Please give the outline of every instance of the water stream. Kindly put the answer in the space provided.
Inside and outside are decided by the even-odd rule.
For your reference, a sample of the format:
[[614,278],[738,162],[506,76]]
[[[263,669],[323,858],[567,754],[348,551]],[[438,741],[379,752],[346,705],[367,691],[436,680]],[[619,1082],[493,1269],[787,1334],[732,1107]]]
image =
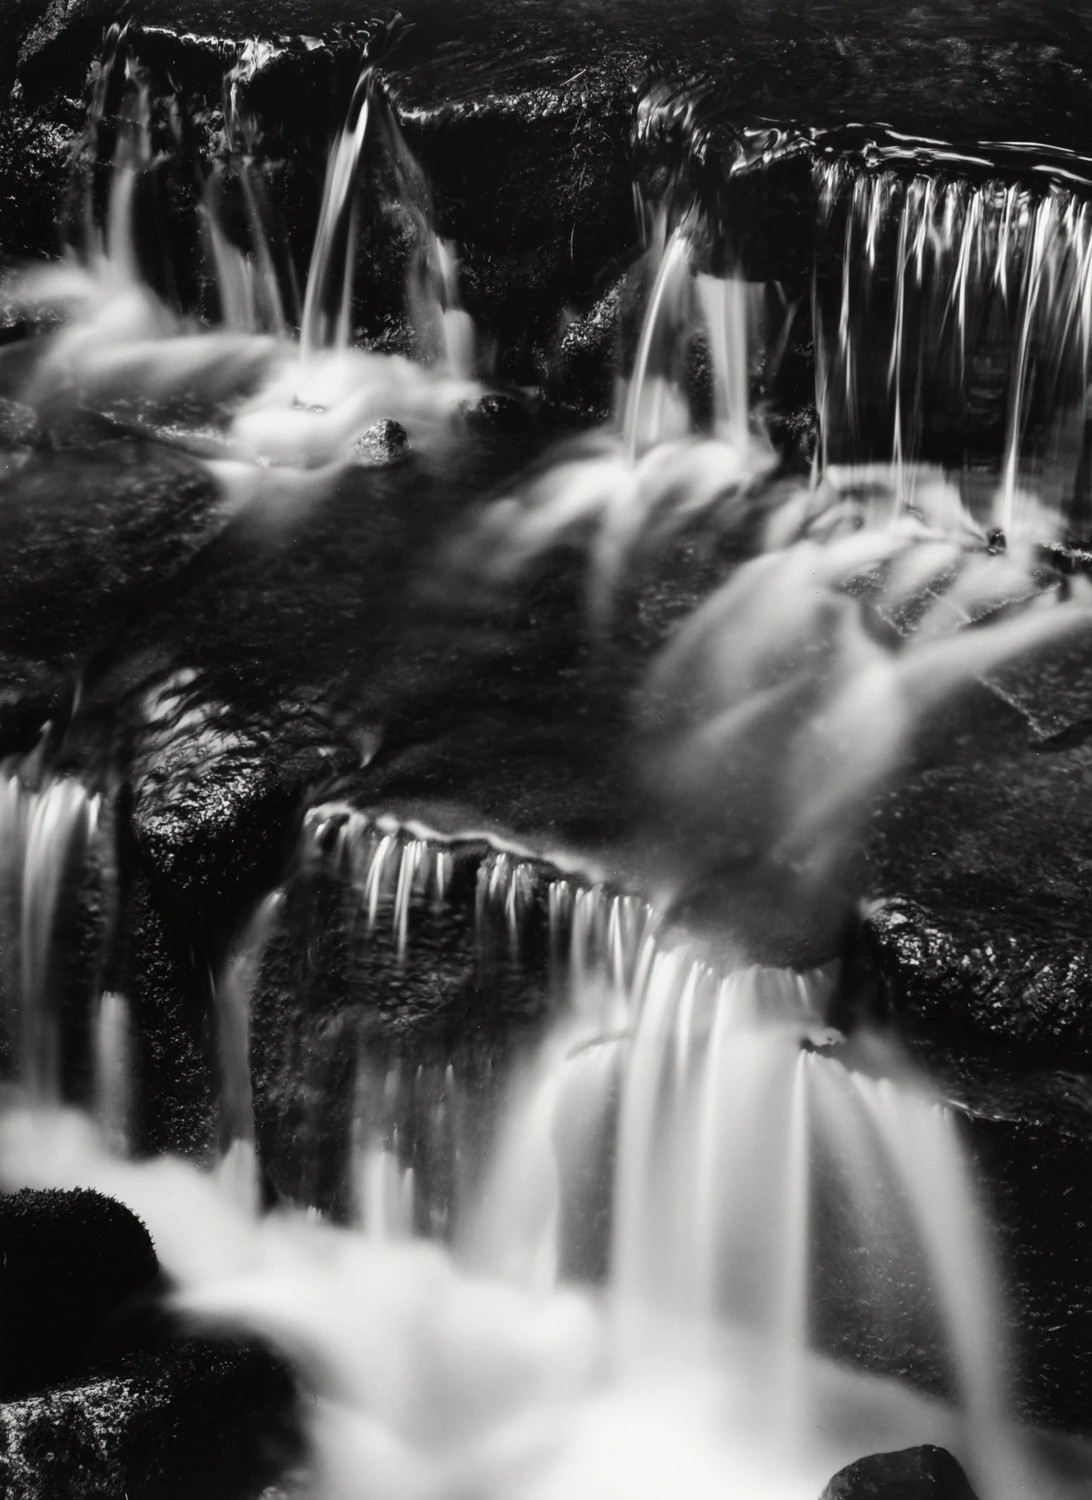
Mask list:
[[[647,794],[688,834],[647,887],[600,876],[591,851],[544,850],[473,830],[457,835],[320,805],[304,821],[296,862],[321,861],[346,890],[360,932],[412,964],[420,926],[448,908],[458,861],[474,859],[476,940],[524,963],[531,924],[545,924],[553,1018],[506,1054],[483,1144],[460,1065],[361,1051],[350,1132],[353,1223],[328,1222],[305,1201],[260,1211],[249,1045],[251,1004],[286,904],[279,889],[265,898],[237,937],[214,987],[221,1123],[209,1171],[173,1158],[130,1160],[133,1060],[126,997],[104,992],[93,1015],[94,1116],[63,1108],[56,962],[65,912],[103,824],[104,794],[31,761],[5,768],[0,794],[4,998],[19,1085],[0,1116],[0,1176],[6,1184],[99,1186],[140,1212],[192,1318],[264,1333],[294,1361],[306,1388],[311,1455],[297,1492],[317,1500],[659,1500],[668,1488],[691,1499],[816,1500],[831,1472],[865,1452],[931,1441],[951,1447],[984,1500],[1049,1495],[1048,1480],[1030,1477],[1011,1415],[995,1254],[954,1117],[886,1035],[844,1036],[829,1024],[836,971],[757,967],[732,946],[707,945],[667,915],[703,838],[759,850],[795,902],[827,887],[875,794],[898,776],[912,731],[944,697],[995,665],[1088,625],[1085,589],[1042,574],[1037,547],[1060,531],[1083,438],[1092,307],[1089,207],[1067,193],[818,163],[815,171],[821,230],[841,245],[833,303],[817,266],[816,327],[821,446],[815,474],[769,483],[779,461],[751,391],[763,289],[703,266],[696,207],[647,249],[645,321],[620,383],[617,417],[491,504],[466,540],[477,569],[509,582],[559,541],[586,540],[590,628],[607,629],[632,563],[698,520],[759,538],[752,554],[676,629],[649,667],[638,714]],[[146,421],[166,431],[185,391],[213,391],[215,412],[186,434],[230,492],[278,513],[321,495],[371,422],[393,419],[424,445],[450,430],[481,373],[451,247],[437,236],[430,196],[375,75],[365,70],[331,155],[298,336],[291,334],[269,255],[231,250],[210,190],[203,201],[225,326],[208,329],[168,308],[142,277],[133,239],[134,186],[146,165],[147,87],[132,70],[105,231],[27,284],[27,300],[64,304],[69,320],[40,359],[27,397],[44,409],[75,400],[110,410],[139,398]],[[419,239],[406,292],[422,359],[355,348],[352,315],[359,196],[370,150],[389,152]],[[975,379],[1003,387],[1005,415],[981,505],[961,472],[925,468],[917,442]],[[930,1390],[835,1357],[829,1324],[924,1328],[936,1373]],[[699,419],[681,355],[696,337],[708,347],[713,421]],[[458,1202],[435,1191],[440,1157],[458,1164]]]

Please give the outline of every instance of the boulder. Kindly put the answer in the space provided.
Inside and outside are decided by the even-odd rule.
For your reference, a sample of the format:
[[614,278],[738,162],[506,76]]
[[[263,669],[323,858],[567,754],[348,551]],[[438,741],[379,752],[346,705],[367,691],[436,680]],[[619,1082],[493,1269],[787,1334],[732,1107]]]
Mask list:
[[10,1400],[71,1378],[87,1368],[94,1340],[109,1319],[126,1300],[148,1290],[157,1273],[157,1260],[151,1240],[143,1224],[123,1205],[94,1191],[23,1191],[0,1196],[0,1400]]
[[896,1452],[876,1454],[859,1459],[838,1472],[824,1489],[820,1500],[977,1500],[967,1478],[957,1460],[944,1449],[933,1445],[923,1445]]
[[302,1456],[303,1446],[294,1383],[282,1363],[263,1349],[190,1339],[129,1359],[91,1379],[0,1407],[0,1489],[9,1500],[38,1500],[63,1495],[68,1500],[108,1500],[123,1494],[131,1500],[188,1500],[198,1494],[211,1500],[254,1500]]

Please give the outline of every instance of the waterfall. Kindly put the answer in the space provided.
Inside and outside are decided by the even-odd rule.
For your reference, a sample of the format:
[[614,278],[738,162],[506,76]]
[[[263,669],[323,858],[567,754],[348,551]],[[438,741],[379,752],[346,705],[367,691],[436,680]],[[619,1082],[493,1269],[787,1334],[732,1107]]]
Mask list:
[[257,1178],[254,1117],[250,1067],[249,1037],[252,994],[259,979],[262,958],[282,903],[283,893],[278,890],[263,898],[237,938],[214,985],[214,1003],[219,1074],[218,1098],[220,1107],[219,1136],[221,1172],[242,1203],[257,1208]]
[[[925,460],[967,475],[984,518],[1008,533],[1044,519],[1044,506],[1061,521],[1073,504],[1086,446],[1086,397],[1092,312],[1092,204],[1075,189],[1058,182],[1028,185],[988,175],[978,163],[975,177],[943,171],[917,174],[895,167],[862,168],[845,159],[818,157],[814,170],[820,228],[815,301],[816,360],[824,466],[890,462],[909,504],[915,464]],[[996,485],[996,497],[982,494],[983,479]]]
[[63,777],[38,779],[35,763],[24,767],[8,764],[0,771],[0,886],[4,958],[2,981],[20,1074],[29,1097],[44,1103],[57,1101],[61,1095],[62,990],[59,919],[70,914],[74,896],[68,888],[80,872],[99,821],[101,802],[77,780]]
[[328,348],[346,348],[349,342],[352,293],[356,250],[357,178],[372,109],[372,74],[367,70],[358,82],[344,126],[329,158],[320,216],[308,276],[301,331],[301,348],[306,357]]
[[[673,1357],[698,1370],[724,1361],[726,1344],[752,1373],[745,1423],[788,1451],[802,1444],[825,1400],[817,1347],[821,1243],[856,1247],[856,1263],[825,1266],[850,1283],[860,1318],[883,1287],[898,1286],[926,1312],[939,1308],[943,1361],[966,1418],[966,1453],[984,1493],[1002,1495],[1015,1466],[1008,1440],[995,1268],[952,1115],[907,1068],[891,1042],[861,1034],[851,1045],[826,1023],[833,973],[724,967],[672,932],[647,902],[599,882],[547,873],[542,864],[477,840],[474,919],[480,942],[497,929],[516,961],[535,913],[545,912],[553,969],[569,1000],[538,1051],[514,1069],[490,1167],[470,1190],[479,1203],[457,1240],[470,1266],[543,1297],[585,1262],[589,1193],[607,1190],[611,1205],[602,1275],[609,1293],[612,1360],[635,1377],[673,1348]],[[430,1153],[469,1150],[459,1124],[461,1084],[454,1070],[369,1061],[364,1053],[354,1130],[360,1224],[380,1244],[451,1233],[452,1221],[417,1197],[418,1167]],[[332,808],[316,810],[308,824],[305,856],[342,872],[369,932],[385,926],[401,963],[412,961],[414,924],[445,901],[454,867],[472,847]]]
[[[485,1495],[629,1494],[636,1478],[626,1462],[608,1484],[600,1466],[614,1432],[647,1456],[638,1494],[654,1496],[666,1462],[700,1465],[699,1497],[738,1482],[768,1500],[814,1500],[823,1476],[861,1447],[931,1439],[956,1448],[985,1500],[1019,1495],[1020,1461],[1008,1436],[995,1269],[953,1118],[883,1039],[860,1034],[851,1044],[825,1021],[834,974],[721,966],[626,894],[554,875],[546,893],[553,952],[568,968],[568,999],[537,1049],[512,1071],[488,1170],[476,1181],[477,1209],[450,1251],[439,1252],[452,1226],[418,1197],[416,1162],[459,1139],[460,1084],[451,1068],[362,1063],[355,1125],[358,1227],[338,1230],[286,1212],[262,1220],[225,1170],[210,1178],[170,1161],[135,1168],[106,1153],[69,1117],[0,1118],[0,1176],[54,1184],[78,1181],[121,1195],[144,1216],[192,1314],[253,1326],[301,1360],[318,1394],[311,1425],[321,1495]],[[960,1416],[864,1374],[843,1375],[817,1345],[819,1312],[831,1274],[859,1300],[840,1314],[867,1319],[892,1289],[938,1319],[941,1355]],[[482,885],[506,922],[518,908],[521,862],[497,851],[482,860]],[[398,1358],[402,1394],[420,1413],[411,1426],[382,1395]],[[363,829],[362,898],[383,841]],[[398,879],[388,875],[377,918],[398,901]],[[605,1228],[588,1217],[605,1186],[610,1210]],[[599,1232],[608,1243],[597,1270],[587,1240]],[[406,1161],[404,1131],[416,1137],[415,1159]],[[407,861],[416,870],[430,860],[419,847]],[[426,1459],[439,1430],[449,1438]]]
[[132,1067],[129,1006],[123,995],[107,992],[100,997],[95,1021],[94,1044],[94,1115],[108,1147],[116,1155],[123,1158],[129,1153],[132,1100]]
[[[107,988],[87,1005],[91,1089],[69,1087],[68,934],[94,866],[108,864],[103,796],[37,757],[0,768],[0,978],[13,1083],[0,1105],[0,1183],[101,1187],[144,1216],[186,1314],[263,1336],[297,1364],[313,1453],[304,1493],[326,1500],[656,1500],[672,1485],[690,1499],[815,1500],[833,1469],[871,1449],[941,1441],[965,1459],[981,1500],[1020,1500],[1026,1475],[1009,1405],[999,1268],[953,1112],[877,1025],[833,1026],[839,970],[800,952],[834,952],[857,893],[848,872],[875,800],[907,769],[914,737],[949,697],[1003,663],[1089,626],[1090,585],[1046,568],[1041,548],[1064,528],[1084,481],[1092,301],[1092,213],[1074,184],[1013,182],[984,157],[970,174],[942,152],[930,174],[882,151],[861,164],[811,138],[760,130],[735,164],[756,175],[788,151],[812,150],[818,213],[812,299],[821,449],[813,477],[779,462],[763,415],[768,289],[709,254],[711,223],[678,174],[663,205],[642,204],[648,241],[629,281],[644,319],[621,359],[614,416],[485,499],[445,554],[512,600],[548,553],[586,568],[586,657],[616,674],[628,713],[615,774],[632,778],[631,824],[616,848],[589,850],[455,822],[455,833],[314,792],[295,849],[229,941],[213,990],[218,1111],[210,1172],[174,1159],[130,1160],[139,992]],[[247,58],[226,86],[230,165],[199,183],[224,327],[197,327],[145,282],[133,227],[140,177],[153,161],[149,86],[115,31],[92,110],[96,150],[109,90],[122,94],[105,225],[88,209],[82,253],[27,284],[72,316],[42,352],[28,395],[41,409],[133,414],[137,431],[194,443],[217,480],[274,524],[329,496],[370,423],[397,420],[444,464],[483,359],[429,186],[373,69],[365,67],[330,152],[297,340],[292,334],[241,113]],[[353,346],[354,276],[371,154],[382,158],[411,239],[405,288],[407,357]],[[179,664],[142,702],[148,752],[224,759],[238,746],[229,705],[203,701],[198,667]],[[677,545],[700,582],[679,587],[683,618],[626,633],[643,573]],[[338,677],[335,737],[397,757],[406,747],[350,706]],[[914,1371],[857,1334],[910,1325],[925,1353]],[[220,199],[229,171],[244,197],[248,250],[226,235]],[[780,966],[755,962],[755,929],[803,939]],[[328,926],[341,948],[333,984],[318,955]],[[389,499],[373,475],[358,475],[364,505]],[[203,401],[204,427],[175,420],[189,398]],[[371,762],[338,785],[373,787]],[[324,724],[326,684],[305,711]],[[414,976],[432,986],[414,1014]]]

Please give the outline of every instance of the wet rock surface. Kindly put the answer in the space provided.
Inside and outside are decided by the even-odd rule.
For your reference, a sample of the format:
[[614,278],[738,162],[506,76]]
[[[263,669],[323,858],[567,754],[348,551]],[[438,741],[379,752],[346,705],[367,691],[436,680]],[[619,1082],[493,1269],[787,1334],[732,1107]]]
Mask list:
[[77,1375],[91,1363],[95,1339],[103,1337],[108,1320],[128,1300],[147,1290],[158,1272],[152,1241],[142,1223],[124,1206],[93,1191],[24,1191],[0,1196],[0,1401],[8,1401]]
[[1092,1232],[1081,1188],[1092,1165],[1092,1147],[1086,1129],[1075,1135],[1061,1130],[1046,1110],[1037,1112],[1026,1102],[1014,1119],[991,1119],[982,1114],[967,1121],[966,1137],[980,1172],[979,1188],[993,1227],[1009,1324],[1009,1359],[1017,1376],[1015,1403],[1023,1418],[1035,1425],[1087,1433],[1087,1394],[1092,1387],[1092,1277],[1088,1272]]
[[0,1406],[0,1483],[10,1500],[37,1500],[62,1495],[77,1500],[100,1500],[123,1493],[135,1500],[185,1500],[196,1493],[218,1500],[252,1500],[302,1454],[293,1383],[282,1364],[264,1351],[190,1339],[150,1355],[132,1356],[88,1380]]
[[[877,811],[870,888],[882,899],[865,920],[865,950],[890,1021],[909,1039],[945,1096],[967,1114],[966,1138],[978,1165],[981,1189],[993,1223],[1013,1329],[1009,1358],[1023,1372],[1018,1401],[1028,1420],[1083,1431],[1092,1373],[1092,1285],[1088,1280],[1092,1234],[1083,1185],[1092,1169],[1092,1106],[1088,1020],[1092,993],[1083,910],[1086,885],[1088,747],[1044,749],[1014,723],[1011,736],[999,736],[992,756],[981,759],[981,741],[968,757],[919,771]],[[1064,714],[1070,696],[1047,676],[1042,693]]]
[[222,524],[219,492],[194,461],[163,448],[123,440],[36,455],[4,484],[0,523],[4,603],[0,628],[0,653],[9,670],[0,686],[0,723],[12,737],[0,750],[10,752],[34,728],[68,709],[57,674],[79,674],[129,619],[147,608],[173,572],[182,566]]
[[354,446],[354,454],[358,462],[368,466],[393,462],[407,455],[409,448],[409,438],[401,424],[390,420],[384,420],[371,426],[363,432]]
[[[427,841],[372,825],[336,807],[315,810],[311,848],[289,880],[261,961],[252,1007],[251,1060],[258,1142],[265,1169],[278,1192],[346,1218],[354,1208],[350,1178],[354,1119],[371,1078],[360,1071],[365,1056],[377,1076],[400,1064],[412,1085],[444,1096],[444,1070],[455,1069],[459,1090],[463,1118],[450,1138],[408,1143],[424,1202],[453,1207],[455,1159],[460,1150],[484,1156],[472,1114],[496,1108],[488,1084],[515,1050],[540,1034],[563,982],[549,928],[550,884],[565,877],[550,863],[499,852],[483,839]],[[398,1130],[414,1129],[415,1105],[400,1101],[394,1120]]]
[[861,1458],[837,1473],[825,1488],[819,1500],[977,1500],[960,1463],[944,1449],[929,1444],[920,1447]]
[[992,760],[934,768],[915,777],[879,811],[871,888],[884,903],[867,921],[879,972],[890,982],[891,1003],[911,1032],[947,1036],[954,1045],[1007,1057],[1018,1064],[1084,1065],[1090,1058],[1088,975],[1083,909],[1087,878],[1087,794],[1092,758],[1088,745],[1068,750],[1032,750]]

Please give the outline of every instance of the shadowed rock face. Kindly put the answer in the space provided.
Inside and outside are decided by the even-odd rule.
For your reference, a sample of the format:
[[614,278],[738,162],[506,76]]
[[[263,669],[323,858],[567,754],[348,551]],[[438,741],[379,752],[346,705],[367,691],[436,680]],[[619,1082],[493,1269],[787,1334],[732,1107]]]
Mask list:
[[91,1191],[49,1192],[27,1190],[0,1198],[0,1400],[10,1400],[79,1374],[87,1365],[94,1340],[102,1334],[105,1323],[124,1301],[147,1289],[157,1271],[156,1255],[145,1227],[122,1205]]
[[945,1450],[928,1444],[922,1447],[891,1453],[870,1455],[851,1464],[834,1476],[824,1490],[821,1500],[976,1500],[960,1464]]
[[75,1500],[99,1500],[108,1495],[125,1494],[136,1500],[186,1500],[196,1492],[216,1500],[253,1500],[301,1454],[293,1383],[282,1364],[263,1351],[191,1339],[151,1354],[129,1357],[84,1383],[65,1386],[0,1407],[0,1483],[10,1500],[31,1500],[62,1494]]
[[[32,695],[49,706],[43,718],[57,714],[64,701],[52,695],[59,673],[78,673],[130,618],[145,611],[159,593],[163,579],[179,567],[222,525],[218,492],[203,469],[183,455],[146,443],[111,439],[96,445],[27,453],[25,463],[4,483],[0,527],[3,605],[0,654],[23,674]],[[0,737],[10,721],[13,739],[20,733],[19,698],[0,708]]]
[[1091,763],[1088,746],[1054,751],[1038,750],[922,772],[879,812],[874,890],[888,899],[869,921],[880,969],[892,981],[894,1006],[912,1028],[927,1035],[941,1028],[974,1051],[1018,1057],[1025,1064],[1086,1067],[1092,1054],[1085,898],[1089,878],[1087,789]]

